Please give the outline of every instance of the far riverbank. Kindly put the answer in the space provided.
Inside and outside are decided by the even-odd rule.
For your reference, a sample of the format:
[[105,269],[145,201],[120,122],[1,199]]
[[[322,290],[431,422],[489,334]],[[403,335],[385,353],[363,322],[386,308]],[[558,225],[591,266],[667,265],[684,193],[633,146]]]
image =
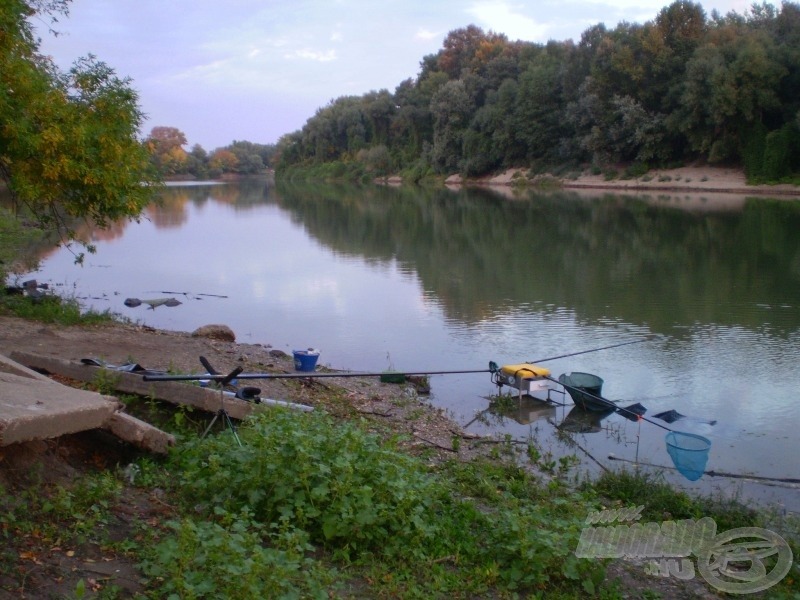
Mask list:
[[[788,184],[764,185],[748,185],[743,169],[724,167],[699,166],[690,166],[674,169],[654,169],[639,177],[625,178],[621,175],[612,178],[603,173],[594,173],[587,171],[579,173],[571,173],[565,176],[535,175],[523,168],[512,168],[496,175],[473,179],[465,178],[457,174],[449,176],[444,182],[449,186],[474,185],[504,187],[522,185],[534,186],[547,183],[567,189],[582,190],[614,190],[636,192],[680,192],[691,193],[777,196],[800,197],[800,186]],[[402,183],[402,177],[395,176],[384,179],[385,183],[392,185]]]

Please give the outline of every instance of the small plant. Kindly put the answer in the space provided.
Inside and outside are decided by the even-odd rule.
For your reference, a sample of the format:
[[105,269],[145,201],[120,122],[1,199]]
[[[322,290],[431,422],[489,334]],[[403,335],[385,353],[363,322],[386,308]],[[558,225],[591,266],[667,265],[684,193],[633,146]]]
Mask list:
[[649,170],[649,166],[645,163],[636,163],[629,166],[625,169],[625,178],[628,179],[640,177],[647,174]]
[[[571,589],[595,590],[602,578],[602,564],[571,558],[585,513],[578,504],[550,503],[559,488],[542,489],[531,475],[508,461],[447,463],[433,470],[422,460],[402,454],[351,423],[337,423],[322,412],[300,414],[276,410],[252,419],[239,429],[244,446],[233,445],[227,435],[191,440],[175,454],[167,470],[180,474],[178,483],[186,517],[172,522],[166,536],[148,554],[145,572],[171,593],[189,596],[207,588],[231,597],[248,597],[252,590],[270,584],[270,577],[283,577],[281,593],[296,596],[314,595],[318,589],[332,589],[333,574],[315,561],[323,555],[348,566],[348,580],[361,572],[377,596],[433,597],[444,588],[472,597],[496,587],[500,595],[542,589],[551,582]],[[510,436],[494,447],[500,456],[514,450]],[[270,570],[252,565],[248,557],[274,567]],[[451,438],[454,449],[460,447],[461,439]]]
[[121,376],[121,374],[112,369],[98,368],[94,374],[91,385],[96,391],[102,394],[109,395],[114,393],[119,383]]
[[490,405],[494,413],[504,414],[514,410],[518,404],[518,397],[509,393],[503,393],[501,392],[497,394],[489,397]]
[[535,444],[531,442],[528,442],[527,447],[527,453],[529,460],[533,465],[537,465],[541,458],[541,453]]
[[560,476],[564,476],[574,467],[580,465],[580,459],[575,455],[566,455],[568,456],[563,456],[558,459],[558,464],[556,470],[556,474]]

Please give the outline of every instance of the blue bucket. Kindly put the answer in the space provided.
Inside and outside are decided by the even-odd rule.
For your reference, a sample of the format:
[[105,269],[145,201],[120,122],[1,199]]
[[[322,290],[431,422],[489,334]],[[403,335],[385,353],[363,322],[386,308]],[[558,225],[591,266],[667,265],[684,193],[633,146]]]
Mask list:
[[317,361],[320,353],[317,350],[310,349],[306,350],[297,350],[293,351],[295,370],[303,372],[311,372],[315,370]]

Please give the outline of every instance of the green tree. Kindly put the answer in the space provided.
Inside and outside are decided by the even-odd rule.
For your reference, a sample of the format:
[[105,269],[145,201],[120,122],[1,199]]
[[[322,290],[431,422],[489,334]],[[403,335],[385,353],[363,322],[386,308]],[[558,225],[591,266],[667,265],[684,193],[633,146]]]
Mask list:
[[512,119],[515,130],[515,135],[527,149],[528,158],[532,160],[544,158],[557,161],[560,142],[565,133],[562,95],[561,74],[563,60],[557,47],[554,45],[537,56],[520,76],[517,100]]
[[432,155],[432,162],[437,169],[444,173],[451,173],[457,171],[461,165],[463,136],[475,107],[473,102],[466,90],[463,81],[455,80],[447,83],[436,92],[431,101],[431,110],[434,120],[434,129]]
[[[718,45],[708,44],[698,49],[688,64],[682,99],[682,107],[675,115],[675,123],[685,134],[694,150],[708,154],[710,161],[721,161],[741,158],[748,131],[764,126],[781,112],[781,103],[777,93],[780,81],[786,72],[785,68],[773,59],[774,47],[768,35],[762,32],[741,32],[730,37],[726,43]],[[760,163],[761,156],[754,159]]]
[[188,172],[197,177],[204,178],[208,176],[208,152],[199,144],[195,144],[189,153],[188,158]]
[[272,147],[268,145],[258,144],[247,141],[235,141],[225,148],[237,156],[237,172],[244,174],[256,174],[264,171],[272,155],[273,151]]
[[29,20],[34,15],[41,21],[67,14],[68,0],[4,0],[0,5],[0,176],[9,188],[18,210],[24,207],[48,230],[56,233],[64,240],[75,240],[74,219],[89,219],[101,227],[119,218],[137,218],[152,196],[153,187],[142,183],[156,183],[157,179],[150,166],[148,152],[136,136],[144,117],[138,106],[138,96],[128,79],[120,79],[110,67],[91,56],[77,60],[69,72],[63,73],[48,59],[38,53],[38,43]]

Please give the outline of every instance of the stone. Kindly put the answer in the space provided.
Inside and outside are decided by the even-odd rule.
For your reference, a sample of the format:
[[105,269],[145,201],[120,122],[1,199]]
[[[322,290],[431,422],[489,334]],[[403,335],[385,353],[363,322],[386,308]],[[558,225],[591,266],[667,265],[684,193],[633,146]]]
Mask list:
[[203,325],[191,333],[192,337],[202,337],[230,342],[235,342],[236,338],[234,333],[228,326],[219,324]]

